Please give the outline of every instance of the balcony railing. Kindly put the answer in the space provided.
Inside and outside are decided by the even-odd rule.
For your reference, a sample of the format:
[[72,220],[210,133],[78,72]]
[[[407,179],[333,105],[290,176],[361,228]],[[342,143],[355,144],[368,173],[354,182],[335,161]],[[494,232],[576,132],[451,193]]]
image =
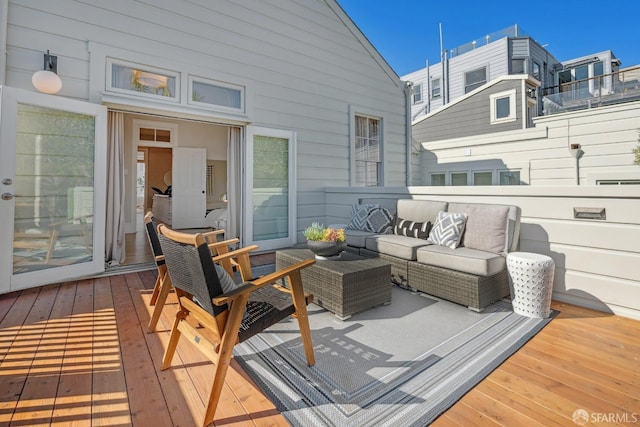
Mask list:
[[640,66],[626,70],[567,83],[542,89],[543,114],[547,115],[564,112],[593,108],[601,106],[640,100]]
[[477,48],[507,37],[523,37],[528,35],[517,24],[504,29],[487,35],[460,46],[454,48],[449,51],[449,57],[452,58],[473,50]]

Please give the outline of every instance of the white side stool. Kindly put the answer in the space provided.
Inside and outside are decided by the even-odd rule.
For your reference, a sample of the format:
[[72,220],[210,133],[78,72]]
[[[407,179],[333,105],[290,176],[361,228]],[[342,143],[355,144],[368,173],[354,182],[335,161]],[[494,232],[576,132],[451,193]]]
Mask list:
[[515,313],[529,317],[545,318],[549,317],[555,267],[553,259],[546,255],[524,252],[512,252],[507,255],[507,267],[512,286],[511,290],[512,304]]

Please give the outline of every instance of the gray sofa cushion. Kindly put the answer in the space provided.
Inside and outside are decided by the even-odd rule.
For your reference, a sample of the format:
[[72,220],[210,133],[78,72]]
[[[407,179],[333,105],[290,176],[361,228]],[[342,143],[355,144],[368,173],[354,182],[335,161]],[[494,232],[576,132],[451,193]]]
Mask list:
[[451,212],[467,213],[471,207],[476,207],[480,208],[485,207],[490,208],[498,206],[505,206],[508,208],[507,219],[505,229],[507,238],[505,245],[504,253],[515,251],[518,249],[519,245],[520,221],[521,211],[519,207],[511,205],[483,204],[469,203],[463,203],[451,202],[448,206],[448,211]]
[[448,203],[447,202],[426,200],[401,199],[397,201],[397,217],[406,220],[425,223],[429,221],[431,224],[435,224],[437,217],[439,211],[446,211]]
[[366,239],[365,247],[370,250],[408,260],[416,260],[416,252],[418,248],[429,244],[426,240],[410,237],[391,234],[386,235],[375,235]]
[[363,248],[365,247],[365,243],[367,238],[376,236],[376,234],[372,232],[357,230],[345,229],[346,239],[347,245],[352,247]]
[[508,210],[508,206],[471,206],[467,208],[467,222],[462,242],[463,247],[487,251],[498,254],[505,254],[506,247],[507,220]]
[[417,249],[417,262],[463,272],[480,276],[488,276],[503,271],[506,267],[506,262],[505,258],[497,254],[492,253],[469,248],[461,247],[454,249],[438,245],[432,245],[423,247]]

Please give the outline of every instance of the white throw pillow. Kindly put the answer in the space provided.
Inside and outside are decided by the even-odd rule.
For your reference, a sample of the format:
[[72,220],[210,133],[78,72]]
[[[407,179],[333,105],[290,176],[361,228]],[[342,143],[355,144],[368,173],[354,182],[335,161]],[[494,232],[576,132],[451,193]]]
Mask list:
[[431,243],[447,247],[454,249],[459,246],[465,227],[467,215],[463,213],[448,213],[443,211],[439,211],[436,221],[431,230],[429,237],[427,241]]

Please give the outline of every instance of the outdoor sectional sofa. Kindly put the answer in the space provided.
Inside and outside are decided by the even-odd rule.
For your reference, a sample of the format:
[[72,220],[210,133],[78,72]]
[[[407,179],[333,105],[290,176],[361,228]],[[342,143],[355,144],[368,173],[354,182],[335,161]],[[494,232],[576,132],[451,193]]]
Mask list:
[[[512,205],[482,204],[424,200],[401,199],[397,200],[385,199],[364,200],[358,205],[354,205],[351,221],[346,229],[348,250],[367,257],[381,258],[391,263],[392,281],[396,284],[467,306],[472,310],[479,311],[510,293],[509,282],[506,264],[506,254],[518,249],[520,225],[520,208]],[[433,243],[436,224],[441,235],[451,230],[443,231],[442,224],[437,224],[439,216],[460,218],[465,216],[464,229],[457,239],[455,248]],[[377,207],[392,213],[391,226],[377,232],[371,231],[371,227],[354,226],[354,215],[377,212]],[[404,229],[397,227],[400,222],[409,227]]]

